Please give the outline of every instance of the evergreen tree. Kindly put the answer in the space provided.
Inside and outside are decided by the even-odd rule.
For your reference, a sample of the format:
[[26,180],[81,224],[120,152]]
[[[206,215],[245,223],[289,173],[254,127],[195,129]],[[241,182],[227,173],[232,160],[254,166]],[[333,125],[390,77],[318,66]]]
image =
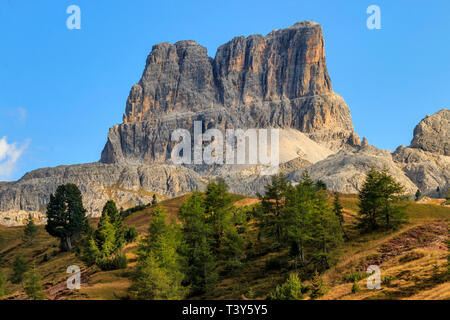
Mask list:
[[333,203],[333,211],[336,217],[338,218],[341,229],[345,239],[348,239],[348,237],[345,231],[344,226],[343,206],[342,205],[339,198],[339,195],[336,191]]
[[54,195],[50,195],[50,200],[46,210],[47,218],[46,231],[51,235],[60,239],[60,248],[64,251],[71,251],[73,247],[73,241],[77,239],[82,234],[88,230],[88,223],[85,215],[86,211],[83,206],[81,193],[77,186],[73,184],[66,184],[58,187]]
[[311,286],[311,293],[310,295],[311,299],[316,299],[322,296],[326,293],[326,289],[325,284],[319,273],[316,270],[315,273],[312,279]]
[[23,240],[26,244],[31,245],[38,232],[38,228],[35,224],[31,215],[29,215],[27,221],[26,225],[24,229],[23,238]]
[[241,235],[237,231],[235,227],[230,227],[225,231],[225,235],[220,249],[220,253],[223,257],[226,263],[226,269],[232,272],[236,271],[242,267],[242,261],[245,257],[245,242]]
[[340,226],[338,217],[335,215],[330,207],[326,193],[322,189],[318,190],[306,172],[305,172],[301,180],[295,187],[291,187],[286,197],[283,219],[287,233],[287,239],[286,244],[290,245],[290,254],[294,257],[295,269],[299,266],[303,268],[309,266],[309,273],[316,269],[322,271],[330,267],[334,262],[335,258],[333,254],[335,248],[339,245],[342,240],[342,230]]
[[327,190],[327,186],[322,180],[318,180],[316,183],[316,188],[319,190]]
[[11,282],[17,284],[23,282],[25,273],[28,271],[28,265],[24,258],[19,254],[20,255],[17,255],[13,263],[13,274],[11,280]]
[[82,251],[82,259],[86,264],[90,266],[96,264],[99,260],[101,258],[101,254],[95,241],[93,236],[92,235],[87,238],[87,239],[86,243]]
[[130,226],[132,227],[127,228],[125,232],[125,240],[128,244],[129,243],[135,242],[138,237],[138,232],[134,226]]
[[151,205],[154,206],[158,203],[157,199],[156,194],[153,194],[152,199]]
[[2,269],[0,267],[0,299],[6,294],[5,290],[6,286],[6,277]]
[[303,293],[304,287],[302,283],[297,274],[290,274],[288,278],[285,283],[276,287],[276,289],[268,296],[272,300],[299,300],[303,297]]
[[212,253],[211,240],[213,234],[213,228],[208,224],[208,220],[206,216],[206,209],[205,202],[200,192],[194,192],[191,197],[184,202],[180,209],[179,217],[183,223],[183,227],[182,232],[185,243],[184,254],[187,260],[186,280],[191,285],[192,293],[204,293],[210,291],[214,286],[217,279],[217,275],[215,269],[216,263]]
[[228,187],[221,177],[217,182],[210,182],[207,186],[205,204],[206,215],[209,217],[209,222],[212,227],[212,236],[214,241],[213,245],[216,253],[220,247],[224,237],[227,226],[228,219],[231,211],[232,200],[228,192]]
[[25,292],[30,299],[35,300],[41,300],[45,299],[45,294],[44,294],[42,285],[41,281],[41,277],[35,266],[33,265],[30,271],[26,276],[24,288]]
[[136,271],[133,277],[133,281],[132,290],[137,297],[141,299],[180,299],[184,298],[186,289],[182,286],[184,262],[182,257],[179,252],[181,244],[181,237],[180,230],[176,223],[169,223],[168,218],[168,214],[159,206],[151,213],[152,220],[149,226],[148,235],[141,241],[138,251],[139,258]]
[[418,189],[417,190],[415,194],[415,201],[417,201],[421,199],[422,195],[421,191]]
[[352,293],[354,294],[359,292],[360,291],[360,287],[357,281],[358,280],[354,280],[354,282],[352,288]]
[[116,230],[107,212],[104,212],[100,220],[96,231],[95,232],[95,241],[100,253],[100,259],[108,259],[112,254],[116,253],[117,249],[118,249],[116,239]]
[[276,242],[276,244],[281,244],[285,240],[286,232],[283,210],[284,210],[286,196],[290,188],[289,184],[284,175],[280,174],[281,175],[274,175],[272,178],[271,184],[265,186],[265,191],[264,196],[258,195],[258,196],[261,201],[261,207],[260,222],[258,225],[260,228],[262,233]]
[[166,270],[160,266],[153,254],[150,254],[142,258],[137,265],[137,268],[132,278],[133,282],[130,291],[140,300],[175,300],[183,298],[185,289],[181,286],[181,283],[174,281]]
[[125,230],[123,226],[123,219],[114,201],[109,199],[104,206],[102,210],[102,215],[108,215],[110,219],[110,222],[113,226],[115,230],[115,239],[116,249],[119,250],[122,248],[125,243]]
[[450,204],[450,188],[449,188],[446,195],[446,203],[449,204]]
[[381,171],[377,171],[372,168],[368,173],[365,182],[359,194],[359,227],[364,231],[372,231],[377,229],[381,226],[387,229],[395,228],[406,221],[406,214],[403,209],[399,204],[400,200],[402,199],[403,187],[398,183],[388,174],[386,169]]

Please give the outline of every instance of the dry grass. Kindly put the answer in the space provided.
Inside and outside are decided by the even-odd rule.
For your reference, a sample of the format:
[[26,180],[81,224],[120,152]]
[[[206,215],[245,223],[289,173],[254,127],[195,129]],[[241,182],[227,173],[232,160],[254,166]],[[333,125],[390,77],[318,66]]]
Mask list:
[[[377,232],[372,234],[360,235],[353,227],[358,209],[358,200],[356,195],[341,195],[341,200],[344,207],[346,227],[352,240],[345,243],[340,250],[338,264],[323,275],[330,290],[323,298],[328,299],[450,299],[450,284],[445,276],[448,250],[444,244],[449,235],[442,231],[450,217],[450,208],[434,204],[408,203],[407,209],[411,222],[395,232]],[[246,265],[241,271],[233,275],[222,276],[213,295],[195,298],[224,299],[240,299],[252,289],[257,299],[264,299],[277,285],[285,280],[289,270],[268,270],[265,263],[270,259],[283,256],[287,253],[271,249],[271,242],[257,239],[258,231],[251,222],[248,232],[244,234],[248,244]],[[0,226],[0,233],[5,241],[0,246],[0,257],[3,262],[3,269],[8,277],[12,274],[11,268],[15,257],[20,253],[29,261],[35,263],[42,276],[45,288],[52,292],[64,284],[67,278],[66,269],[69,265],[76,264],[86,270],[83,263],[72,253],[59,253],[58,241],[47,234],[42,226],[39,227],[39,234],[33,245],[27,246],[21,241],[22,227],[5,228]],[[136,263],[137,243],[126,245],[124,250],[129,262],[127,269],[104,272],[97,270],[93,270],[85,274],[81,290],[70,292],[58,292],[51,296],[58,299],[129,299],[130,275]],[[352,283],[343,282],[343,276],[351,271],[364,269],[368,263],[375,263],[380,265],[383,277],[388,276],[393,277],[389,285],[382,285],[382,290],[367,290],[364,279],[359,281],[361,291],[355,295],[351,293]],[[147,208],[129,215],[124,224],[136,227],[142,238],[146,233],[151,219],[150,212],[155,208]],[[160,204],[169,214],[172,219],[176,219],[181,205],[189,195],[162,201]],[[257,199],[233,195],[233,200],[236,206],[251,206],[258,203]],[[21,285],[14,285],[8,282],[7,288],[8,296],[24,298]],[[90,224],[95,226],[99,219],[91,219]],[[406,244],[402,250],[398,248]]]

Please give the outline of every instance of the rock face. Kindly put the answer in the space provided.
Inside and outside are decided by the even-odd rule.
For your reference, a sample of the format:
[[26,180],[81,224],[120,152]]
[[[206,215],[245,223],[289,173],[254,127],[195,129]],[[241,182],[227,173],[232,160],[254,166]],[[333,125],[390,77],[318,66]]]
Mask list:
[[174,129],[186,129],[192,132],[194,121],[202,120],[204,129],[217,129],[280,128],[280,170],[294,183],[299,180],[303,171],[307,169],[314,180],[322,179],[331,190],[354,194],[359,191],[370,168],[382,169],[387,168],[392,176],[404,186],[407,193],[412,194],[419,188],[424,195],[442,197],[450,185],[450,147],[449,130],[450,110],[444,109],[420,122],[414,131],[414,139],[409,147],[400,146],[394,153],[375,148],[364,138],[362,142],[354,131],[349,109],[343,99],[333,92],[325,61],[324,41],[320,25],[313,22],[300,22],[291,27],[262,36],[237,37],[219,48],[214,59],[208,57],[206,49],[193,41],[181,41],[174,44],[166,43],[155,45],[149,55],[141,80],[132,88],[127,101],[123,122],[110,128],[107,141],[99,162],[87,164],[41,169],[29,172],[17,182],[0,182],[0,224],[12,226],[23,224],[29,213],[40,222],[45,222],[45,210],[50,196],[60,184],[74,183],[79,186],[89,216],[98,217],[105,202],[111,198],[124,208],[150,202],[154,193],[160,199],[184,194],[196,189],[202,190],[208,181],[219,176],[224,178],[233,192],[249,195],[263,192],[272,177],[260,174],[264,168],[253,165],[218,166],[200,165],[171,165],[170,156],[175,143],[170,140]]
[[289,28],[272,32],[266,36],[256,35],[246,37],[237,37],[219,48],[214,59],[208,57],[206,49],[193,41],[181,41],[174,44],[166,43],[155,45],[147,59],[146,66],[140,82],[133,86],[127,101],[123,123],[110,129],[106,145],[102,153],[101,163],[167,163],[170,159],[170,153],[174,145],[170,138],[171,131],[181,128],[191,130],[195,120],[202,120],[205,128],[213,127],[222,130],[229,128],[239,129],[276,127],[281,128],[296,128],[311,138],[333,150],[337,150],[345,146],[360,145],[360,140],[354,132],[350,112],[343,99],[332,91],[331,81],[326,67],[324,41],[320,25],[313,22],[300,22]]
[[151,202],[154,193],[160,199],[181,195],[197,188],[201,189],[205,186],[200,176],[194,172],[186,168],[167,165],[141,166],[135,166],[129,165],[125,167],[116,165],[97,163],[86,164],[40,169],[28,173],[16,182],[4,183],[0,185],[0,224],[9,225],[21,225],[27,217],[28,213],[32,213],[34,218],[41,222],[45,220],[45,213],[50,194],[54,193],[60,184],[73,183],[80,187],[83,197],[83,204],[87,210],[88,216],[97,217],[101,214],[101,210],[106,201],[110,199],[115,200],[117,204],[125,209],[134,206]]
[[447,156],[450,156],[450,110],[446,109],[443,109],[438,112],[430,116],[428,116],[417,125],[414,130],[414,137],[409,147],[413,148],[423,149],[422,150]]

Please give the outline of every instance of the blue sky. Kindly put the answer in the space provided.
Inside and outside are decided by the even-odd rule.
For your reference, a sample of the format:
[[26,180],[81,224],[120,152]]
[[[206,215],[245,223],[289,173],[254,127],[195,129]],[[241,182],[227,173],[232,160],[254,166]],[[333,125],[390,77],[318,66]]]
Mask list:
[[[145,65],[145,60],[153,45],[160,42],[193,39],[207,48],[210,56],[214,56],[217,47],[237,35],[266,34],[275,29],[287,27],[300,20],[313,20],[321,24],[324,31],[328,68],[335,92],[343,96],[350,108],[357,133],[379,148],[394,150],[398,145],[410,143],[414,126],[424,117],[450,105],[450,65],[449,61],[450,43],[449,0],[410,1],[353,0],[264,1],[191,1],[35,0],[2,0],[0,6],[0,180],[16,180],[28,171],[43,167],[98,161],[110,126],[121,122],[127,96],[132,85],[138,81]],[[81,8],[81,30],[67,30],[66,25],[66,8],[73,3]],[[368,30],[366,26],[366,8],[374,3],[381,8],[381,30]]]

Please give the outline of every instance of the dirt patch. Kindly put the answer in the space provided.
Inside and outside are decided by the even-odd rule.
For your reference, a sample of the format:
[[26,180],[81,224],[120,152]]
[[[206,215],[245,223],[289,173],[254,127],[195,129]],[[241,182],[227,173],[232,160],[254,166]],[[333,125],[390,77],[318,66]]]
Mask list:
[[374,264],[381,264],[415,248],[434,247],[441,249],[446,249],[446,242],[448,238],[448,226],[447,222],[437,222],[431,224],[414,227],[383,244],[378,250],[378,254],[373,258],[366,261],[367,265]]
[[234,206],[239,207],[250,206],[262,202],[258,199],[254,198],[244,198],[246,199],[242,199],[234,203]]

